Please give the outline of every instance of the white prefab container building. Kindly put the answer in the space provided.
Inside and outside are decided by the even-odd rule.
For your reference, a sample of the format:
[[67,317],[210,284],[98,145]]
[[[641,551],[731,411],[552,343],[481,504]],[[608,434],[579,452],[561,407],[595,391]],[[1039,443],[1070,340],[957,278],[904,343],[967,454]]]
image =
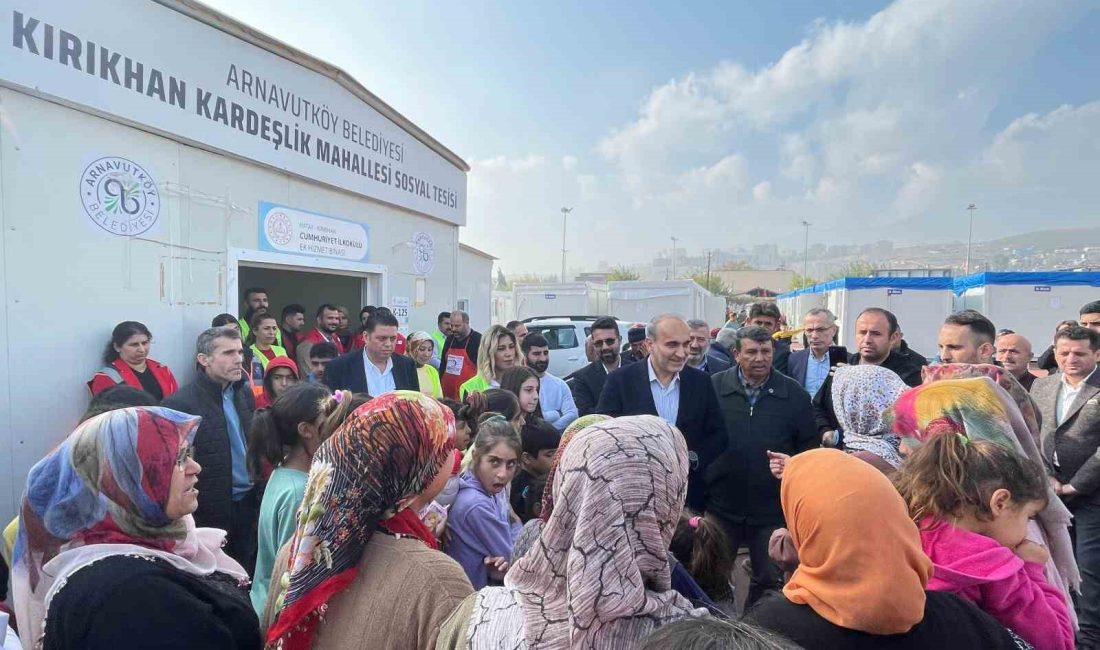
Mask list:
[[1027,338],[1032,344],[1035,354],[1040,354],[1053,338],[1058,321],[1078,318],[1080,308],[1088,302],[1100,299],[1100,272],[995,272],[971,275],[955,280],[955,309],[976,309],[990,319],[998,329],[1011,329]]
[[725,321],[726,302],[723,298],[715,296],[692,280],[676,280],[672,281],[613,281],[608,284],[608,308],[610,314],[623,321],[636,322],[646,322],[658,315],[665,313],[675,313],[687,319],[704,319],[713,327],[720,327]]
[[786,318],[788,323],[793,324],[800,322],[800,316],[796,316],[795,309],[795,301],[798,295],[803,290],[795,290],[779,294],[776,298],[776,303],[782,315]]
[[193,378],[196,336],[221,312],[240,314],[244,287],[265,286],[275,314],[291,302],[305,306],[309,325],[320,303],[345,305],[355,317],[361,305],[391,305],[405,329],[435,330],[435,316],[465,298],[473,315],[488,320],[488,264],[472,263],[485,282],[459,292],[459,227],[466,222],[467,163],[340,70],[190,0],[66,2],[0,0],[0,269],[0,472],[0,522],[13,515],[29,468],[70,433],[90,400],[86,383],[103,364],[101,356],[115,324],[129,319],[145,323],[154,335],[151,357],[169,366],[182,385]]
[[516,319],[512,291],[493,290],[491,294],[492,307],[491,310],[491,323],[496,324],[505,324]]
[[496,257],[465,244],[459,244],[459,273],[457,279],[457,296],[456,305],[466,310],[470,317],[471,328],[482,332],[492,324],[492,267]]
[[789,327],[800,327],[804,316],[810,309],[826,307],[827,297],[823,292],[817,290],[818,285],[800,290],[792,300],[793,314],[787,318]]
[[855,321],[863,310],[873,307],[884,308],[896,316],[909,346],[920,354],[930,357],[936,354],[939,329],[947,315],[951,313],[953,298],[951,278],[942,277],[920,278],[844,278],[816,285],[813,292],[824,297],[824,306],[837,315],[838,341],[852,352],[856,352]]
[[600,316],[608,314],[608,289],[606,285],[584,282],[564,283],[517,284],[513,288],[513,302],[515,319],[520,320],[536,317],[567,316]]

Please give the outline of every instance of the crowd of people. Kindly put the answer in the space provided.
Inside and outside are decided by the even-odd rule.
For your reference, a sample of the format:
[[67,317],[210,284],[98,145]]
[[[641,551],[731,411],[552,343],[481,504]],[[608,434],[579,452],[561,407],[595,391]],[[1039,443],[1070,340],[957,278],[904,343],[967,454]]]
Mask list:
[[169,367],[150,358],[152,332],[130,320],[114,328],[100,368],[87,383],[92,400],[80,423],[30,471],[18,516],[4,529],[3,568],[10,571],[9,648],[104,648],[646,648],[1100,648],[1100,300],[1082,306],[1079,320],[1055,324],[1052,344],[1033,362],[1033,342],[969,309],[946,318],[931,359],[908,347],[896,316],[882,307],[865,309],[854,322],[855,352],[838,345],[835,315],[815,308],[791,328],[773,303],[761,302],[719,327],[665,313],[623,336],[614,317],[596,319],[586,342],[590,363],[566,378],[550,374],[548,339],[517,320],[476,332],[462,309],[438,314],[436,331],[404,334],[388,308],[364,307],[353,330],[348,309],[324,303],[307,332],[305,307],[287,304],[276,318],[267,290],[252,287],[243,295],[244,315],[219,314],[195,341],[196,376],[181,387]]

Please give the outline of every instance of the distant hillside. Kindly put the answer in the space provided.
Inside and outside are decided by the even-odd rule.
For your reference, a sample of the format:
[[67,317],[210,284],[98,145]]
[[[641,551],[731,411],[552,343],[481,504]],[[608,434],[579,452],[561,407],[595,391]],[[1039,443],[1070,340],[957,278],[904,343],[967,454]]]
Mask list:
[[982,242],[982,246],[990,246],[1016,248],[1031,246],[1041,250],[1050,250],[1060,248],[1076,248],[1096,246],[1100,248],[1100,227],[1086,228],[1058,229],[1036,231]]

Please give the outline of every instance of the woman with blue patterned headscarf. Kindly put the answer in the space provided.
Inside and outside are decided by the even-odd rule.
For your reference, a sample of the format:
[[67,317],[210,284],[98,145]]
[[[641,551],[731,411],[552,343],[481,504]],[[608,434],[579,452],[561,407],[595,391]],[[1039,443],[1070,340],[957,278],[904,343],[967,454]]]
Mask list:
[[194,486],[201,468],[192,458],[191,444],[200,418],[157,406],[113,410],[82,423],[63,443],[30,470],[20,512],[20,526],[14,551],[13,588],[17,617],[25,648],[123,647],[139,639],[155,639],[159,648],[225,647],[230,648],[260,647],[258,622],[246,595],[247,572],[220,549],[226,532],[213,529],[196,529],[191,516],[199,498]]

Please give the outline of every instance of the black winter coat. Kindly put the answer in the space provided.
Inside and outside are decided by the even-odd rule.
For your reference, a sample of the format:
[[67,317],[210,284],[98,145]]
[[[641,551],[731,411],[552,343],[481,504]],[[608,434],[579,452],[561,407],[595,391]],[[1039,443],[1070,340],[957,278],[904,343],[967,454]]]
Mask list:
[[[223,409],[221,384],[200,373],[197,378],[163,401],[162,406],[203,418],[193,441],[195,459],[202,467],[196,487],[199,491],[198,507],[193,516],[197,526],[229,530],[232,522],[232,457],[228,430]],[[233,385],[235,404],[245,442],[246,448],[255,406],[254,398],[245,381],[241,380]]]
[[782,526],[784,521],[779,495],[780,481],[771,474],[766,451],[770,451],[793,455],[819,446],[820,438],[814,424],[809,395],[794,379],[773,370],[754,406],[750,406],[748,395],[735,367],[712,377],[729,440],[726,450],[708,469],[706,479],[708,497],[706,511],[732,523],[743,523],[750,526]]

